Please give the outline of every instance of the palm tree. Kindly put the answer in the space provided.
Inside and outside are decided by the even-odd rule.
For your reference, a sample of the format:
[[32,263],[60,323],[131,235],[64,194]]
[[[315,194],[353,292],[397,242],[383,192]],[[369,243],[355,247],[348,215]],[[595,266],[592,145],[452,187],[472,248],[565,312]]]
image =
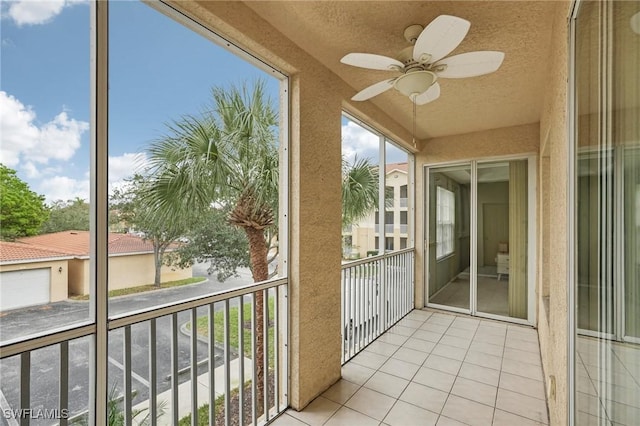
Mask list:
[[342,165],[342,223],[343,227],[356,223],[364,218],[376,208],[378,203],[379,175],[378,168],[372,165],[369,159],[354,157],[352,164],[345,158],[343,158]]
[[[276,110],[265,94],[265,83],[259,80],[250,90],[246,85],[212,89],[213,103],[211,110],[198,117],[186,116],[170,125],[166,136],[152,143],[148,151],[152,174],[155,184],[146,201],[154,205],[156,211],[170,221],[187,212],[203,211],[215,204],[231,207],[228,222],[243,229],[249,243],[251,269],[254,282],[268,280],[268,263],[267,258],[269,243],[265,236],[268,230],[277,226],[278,190],[278,150],[275,130],[278,123]],[[254,293],[256,308],[256,330],[263,330],[264,320],[264,304],[263,291]],[[262,362],[256,362],[257,401],[262,401],[264,394],[264,374]],[[261,331],[256,334],[256,361],[264,358],[264,337]]]

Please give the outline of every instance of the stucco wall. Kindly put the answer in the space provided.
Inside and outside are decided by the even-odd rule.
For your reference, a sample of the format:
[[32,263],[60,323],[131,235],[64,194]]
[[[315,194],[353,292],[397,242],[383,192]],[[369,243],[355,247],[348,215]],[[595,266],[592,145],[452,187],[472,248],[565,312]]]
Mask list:
[[[155,272],[154,259],[153,254],[137,254],[139,255],[113,256],[109,256],[109,276],[108,289],[113,290],[145,285],[154,283]],[[184,279],[192,277],[192,268],[180,269],[176,267],[163,265],[161,271],[161,282],[165,282]]]
[[[546,215],[542,220],[543,224],[548,224],[548,229],[543,229],[538,238],[538,247],[548,247],[548,263],[540,265],[544,270],[538,270],[538,328],[545,381],[551,376],[555,376],[556,390],[556,398],[548,398],[551,425],[564,425],[567,421],[568,388],[567,377],[567,343],[568,339],[567,292],[567,206],[567,166],[568,162],[567,113],[568,44],[567,21],[570,2],[559,2],[553,25],[554,28],[549,52],[548,85],[540,123],[541,151],[544,161],[540,162],[541,171],[550,175],[542,181],[549,190],[543,198],[548,199],[548,205],[538,206],[539,216]],[[543,299],[543,290],[548,286],[548,299]],[[542,279],[548,279],[548,283],[543,283]]]
[[301,409],[339,379],[341,374],[340,300],[341,230],[341,200],[340,193],[341,157],[341,112],[346,107],[351,113],[372,123],[384,123],[379,129],[406,146],[411,139],[409,133],[376,107],[367,103],[357,105],[345,100],[351,97],[354,90],[267,23],[250,8],[240,2],[186,2],[174,1],[172,5],[181,10],[289,75],[290,149],[289,178],[289,281],[290,335],[289,339],[290,405],[296,409]]
[[35,269],[50,268],[50,301],[55,302],[67,299],[68,295],[67,291],[68,287],[68,261],[66,260],[62,260],[43,262],[36,262],[7,265],[0,265],[0,272],[16,271],[23,270]]
[[89,269],[90,265],[88,259],[71,259],[69,262],[69,295],[84,295],[89,294],[89,276]]

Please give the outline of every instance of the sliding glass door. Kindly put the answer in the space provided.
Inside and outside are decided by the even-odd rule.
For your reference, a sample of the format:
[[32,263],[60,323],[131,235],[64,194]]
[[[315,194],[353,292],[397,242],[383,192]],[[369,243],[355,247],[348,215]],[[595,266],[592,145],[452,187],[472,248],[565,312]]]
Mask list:
[[471,269],[470,242],[471,170],[470,163],[448,167],[433,168],[429,170],[428,250],[428,294],[430,303],[447,307],[464,312],[470,312]]
[[428,305],[488,317],[507,317],[519,322],[529,322],[530,280],[529,272],[531,259],[530,238],[532,195],[530,189],[530,160],[525,158],[494,161],[478,161],[452,166],[435,166],[427,168],[428,188],[427,248],[429,261],[427,267]]

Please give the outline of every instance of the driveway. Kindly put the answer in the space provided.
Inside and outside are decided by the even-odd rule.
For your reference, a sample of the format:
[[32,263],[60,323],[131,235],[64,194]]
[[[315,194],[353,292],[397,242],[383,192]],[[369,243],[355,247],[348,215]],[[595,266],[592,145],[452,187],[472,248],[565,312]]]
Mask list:
[[[4,342],[30,333],[42,332],[86,320],[89,316],[89,301],[67,301],[21,309],[0,314],[0,340]],[[114,298],[109,301],[110,313],[118,314],[178,301],[182,299],[205,295],[252,283],[250,270],[241,270],[239,276],[220,283],[213,277],[207,277],[206,266],[198,265],[194,267],[194,276],[206,276],[208,280],[202,283]],[[59,345],[34,351],[31,356],[31,408],[56,408],[58,399]],[[90,337],[69,342],[69,407],[72,413],[85,410],[89,401],[89,377]],[[148,396],[149,363],[148,346],[148,322],[131,326],[132,340],[131,352],[132,364],[132,387],[136,392],[134,402],[144,401]],[[171,355],[169,350],[171,343],[171,326],[169,317],[157,319],[157,373],[158,393],[169,389],[171,382]],[[0,361],[0,411],[19,407],[19,391],[20,361],[18,356]],[[123,330],[113,330],[109,336],[109,367],[108,374],[110,386],[115,386],[115,394],[120,395],[122,391],[123,375]],[[178,333],[178,368],[185,371],[179,377],[179,383],[189,380],[189,370],[191,353],[190,340],[184,333]],[[197,342],[197,360],[202,364],[198,369],[198,375],[207,372],[207,344]],[[179,326],[189,322],[189,312],[178,314]],[[222,364],[222,352],[217,350],[215,366]],[[3,418],[0,424],[14,425]],[[41,423],[38,419],[35,424],[53,424],[54,422]]]

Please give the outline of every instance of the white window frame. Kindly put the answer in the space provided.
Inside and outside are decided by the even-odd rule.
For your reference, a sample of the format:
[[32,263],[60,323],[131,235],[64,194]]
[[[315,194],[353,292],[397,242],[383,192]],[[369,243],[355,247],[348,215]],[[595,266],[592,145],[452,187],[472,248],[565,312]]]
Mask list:
[[440,260],[453,254],[455,250],[455,193],[441,186],[437,186],[436,191],[436,260]]

